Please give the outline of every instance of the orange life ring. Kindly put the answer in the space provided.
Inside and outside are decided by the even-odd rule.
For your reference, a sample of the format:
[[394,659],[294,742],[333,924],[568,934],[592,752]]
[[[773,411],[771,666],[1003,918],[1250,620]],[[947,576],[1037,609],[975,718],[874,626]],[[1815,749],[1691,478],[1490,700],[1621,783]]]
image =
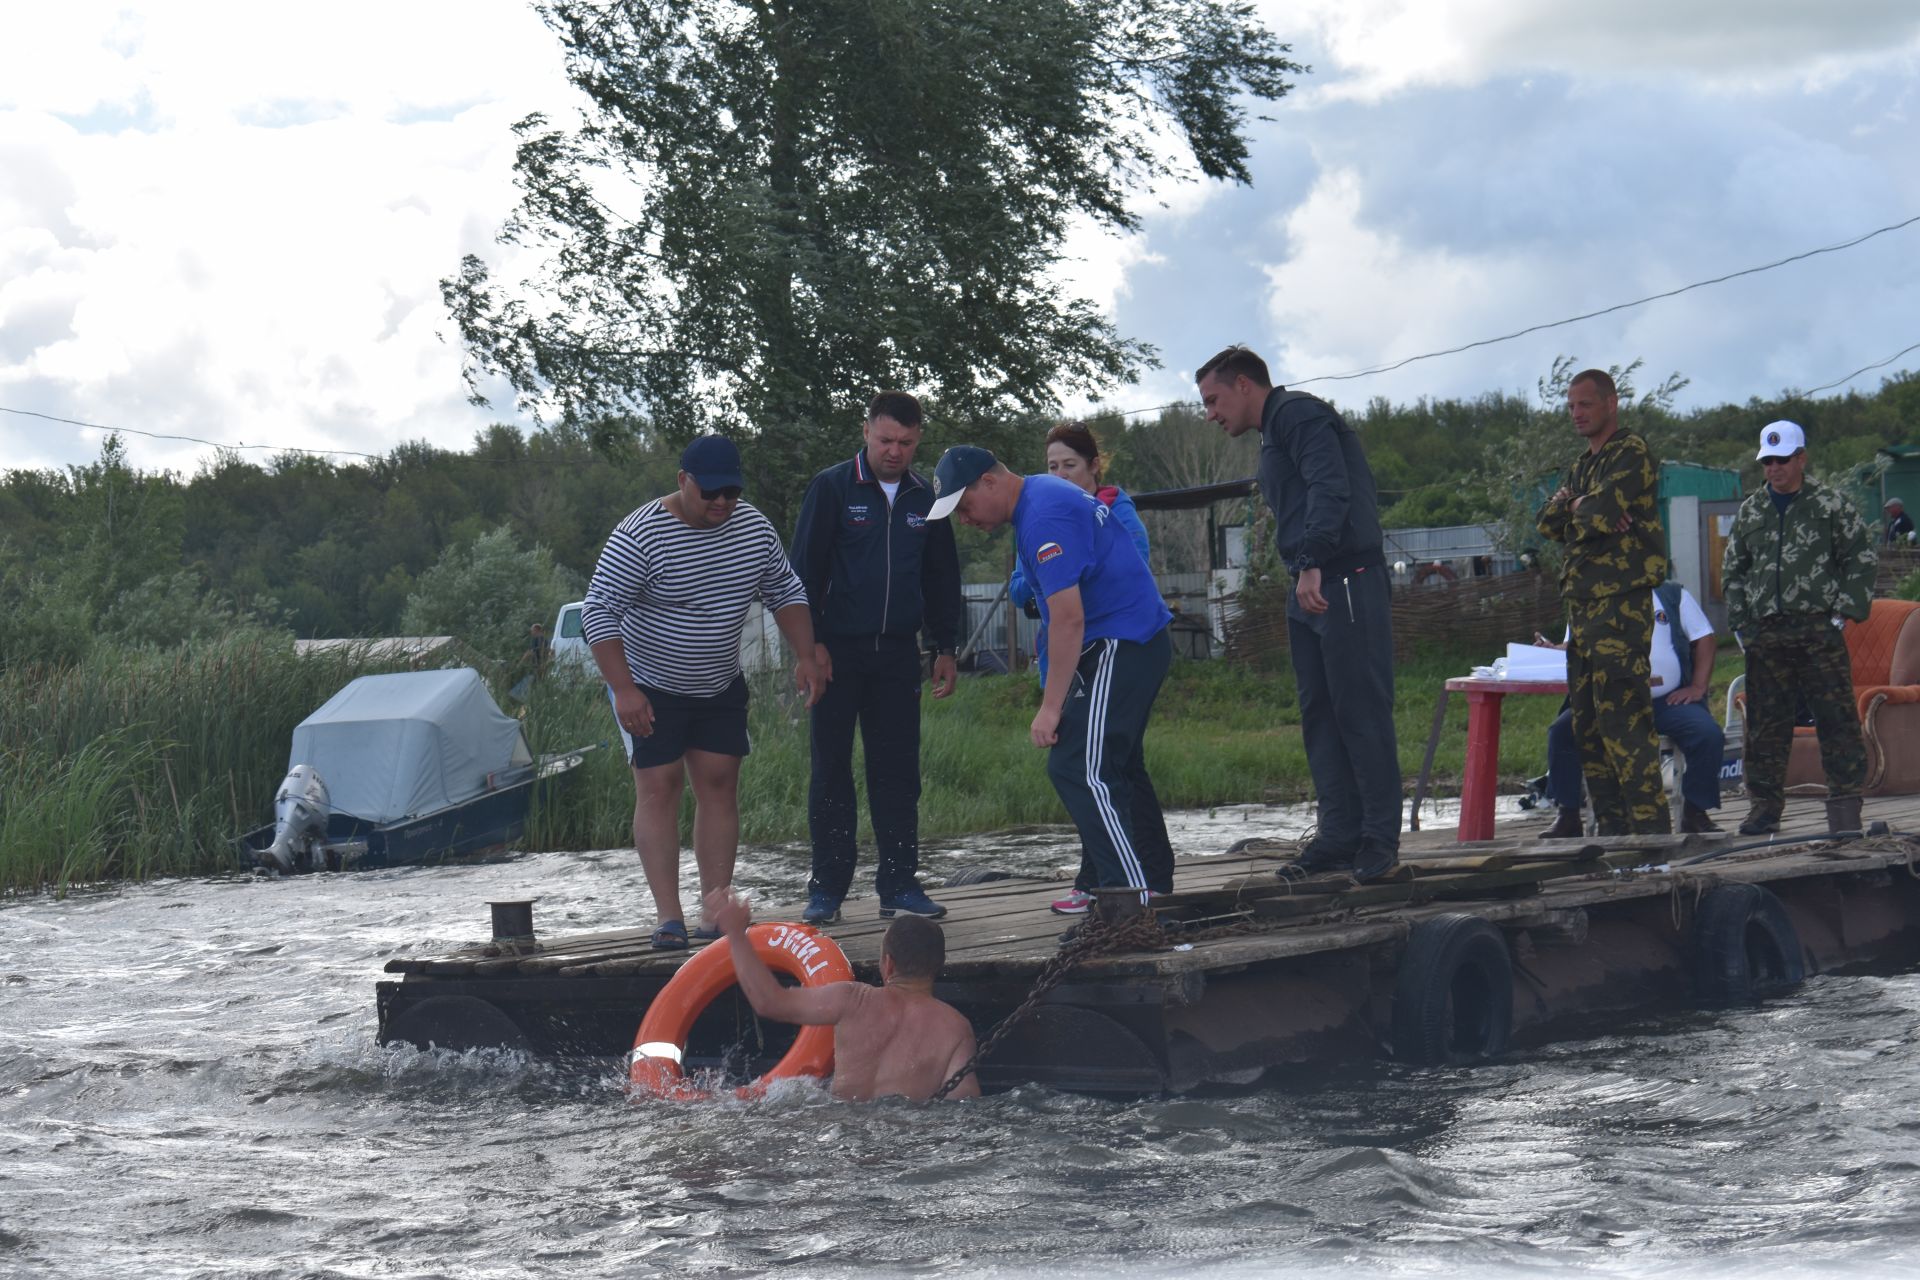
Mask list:
[[[728,942],[711,944],[685,962],[651,1003],[638,1030],[629,1059],[629,1094],[697,1101],[710,1095],[687,1082],[682,1064],[687,1038],[696,1019],[714,999],[737,982]],[[805,988],[854,979],[850,963],[833,939],[804,924],[767,923],[750,926],[746,935],[757,956],[774,971],[792,976]],[[827,1077],[833,1070],[834,1027],[828,1025],[803,1026],[790,1049],[774,1067],[737,1093],[743,1097],[759,1096],[770,1081],[801,1076]]]

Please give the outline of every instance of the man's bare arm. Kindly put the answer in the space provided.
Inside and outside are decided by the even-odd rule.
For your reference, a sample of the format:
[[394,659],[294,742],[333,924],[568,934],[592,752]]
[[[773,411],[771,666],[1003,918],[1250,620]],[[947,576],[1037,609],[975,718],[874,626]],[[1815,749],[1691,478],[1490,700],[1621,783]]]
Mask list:
[[853,1011],[858,996],[857,983],[840,982],[817,988],[784,986],[754,950],[746,931],[751,917],[744,901],[727,886],[708,892],[705,900],[707,911],[726,936],[739,985],[757,1014],[774,1020],[801,1025],[836,1025]]
[[1030,739],[1036,747],[1049,748],[1058,740],[1057,730],[1079,661],[1085,633],[1084,603],[1077,583],[1047,596],[1049,625],[1048,652],[1049,667],[1041,704],[1030,726]]
[[810,610],[806,603],[795,603],[776,610],[774,615],[777,626],[796,655],[795,686],[806,695],[806,706],[811,709],[823,694],[830,675],[818,660],[825,653],[824,646],[816,646]]
[[1666,697],[1670,706],[1704,701],[1707,694],[1717,653],[1717,637],[1710,633],[1692,641],[1693,678],[1690,684],[1674,691]]

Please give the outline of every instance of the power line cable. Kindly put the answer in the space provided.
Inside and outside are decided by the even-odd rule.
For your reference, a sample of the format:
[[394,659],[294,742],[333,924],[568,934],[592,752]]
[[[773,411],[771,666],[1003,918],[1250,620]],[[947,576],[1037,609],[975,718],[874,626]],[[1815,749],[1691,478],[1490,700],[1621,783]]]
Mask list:
[[0,412],[39,418],[44,420],[117,434],[130,434],[152,439],[196,443],[223,450],[269,450],[274,452],[321,456],[343,455],[377,461],[383,461],[385,456],[344,449],[334,450],[320,450],[294,446],[236,443],[225,443],[186,435],[154,432],[128,427],[112,427],[29,410],[0,406]]
[[1561,320],[1534,325],[1502,336],[1480,340],[1444,350],[1419,354],[1389,364],[1343,374],[1318,376],[1293,382],[1287,385],[1298,386],[1306,383],[1353,379],[1393,371],[1415,362],[1457,353],[1580,322],[1677,296],[1698,289],[1761,273],[1821,255],[1842,251],[1888,233],[1920,223],[1920,214],[1904,220],[1878,228],[1846,241],[1806,251],[1768,263],[1736,271]]
[[[1392,363],[1356,371],[1284,381],[1284,385],[1296,387],[1318,382],[1351,380],[1397,370],[1413,363],[1463,352],[1630,309],[1830,253],[1843,251],[1888,233],[1920,223],[1920,214],[1835,244],[1828,245],[1572,317],[1533,325],[1508,334],[1484,339],[1441,350],[1413,355]],[[185,435],[150,432],[132,428],[111,427],[0,405],[0,412],[18,414],[98,430],[200,444],[224,450],[262,450],[318,456],[346,456],[382,462],[385,456],[345,449],[318,450],[292,446],[229,444]],[[1846,384],[1858,375],[1884,366],[1919,348],[1917,343],[1881,361],[1799,394],[1808,396]],[[1192,400],[1180,400],[1138,409],[1110,411],[1126,418],[1194,405]]]
[[1840,387],[1862,374],[1886,366],[1904,355],[1920,349],[1920,342],[1907,347],[1887,358],[1854,371],[1844,377],[1800,393],[1804,397],[1809,397],[1822,391]]
[[[316,449],[290,445],[229,443],[180,434],[153,432],[135,428],[110,426],[0,405],[0,413],[15,414],[115,434],[130,434],[145,438],[202,444],[223,451],[267,451],[278,454],[293,454],[325,458],[339,456],[377,463],[389,461],[391,454],[376,454],[348,449]],[[531,455],[516,457],[486,457],[427,444],[429,449],[479,462],[508,465],[597,465],[605,460],[598,456],[579,458],[536,457]]]
[[[1687,284],[1670,290],[1559,320],[1535,324],[1508,334],[1479,340],[1454,347],[1410,356],[1395,362],[1352,372],[1283,380],[1285,386],[1295,387],[1317,382],[1350,380],[1397,370],[1413,363],[1509,341],[1527,335],[1573,324],[1681,295],[1691,291],[1772,270],[1817,256],[1843,251],[1885,234],[1920,223],[1920,214],[1877,228],[1846,241],[1805,251],[1774,261]],[[1119,411],[1120,416],[1127,417],[1191,405],[1190,399],[1145,408]],[[1840,381],[1802,394],[1828,389],[1881,365],[1871,365]],[[1881,364],[1889,363],[1903,351]]]

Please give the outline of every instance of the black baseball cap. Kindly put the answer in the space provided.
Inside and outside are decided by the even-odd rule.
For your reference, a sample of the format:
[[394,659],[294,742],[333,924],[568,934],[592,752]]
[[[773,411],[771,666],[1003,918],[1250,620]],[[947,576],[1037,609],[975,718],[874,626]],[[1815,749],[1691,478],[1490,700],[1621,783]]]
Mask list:
[[695,438],[682,453],[679,466],[704,490],[716,490],[731,487],[744,489],[739,452],[732,441],[720,435],[707,435]]
[[936,465],[934,480],[935,501],[928,513],[929,520],[947,518],[957,506],[967,487],[998,465],[995,455],[985,448],[967,445],[948,447]]

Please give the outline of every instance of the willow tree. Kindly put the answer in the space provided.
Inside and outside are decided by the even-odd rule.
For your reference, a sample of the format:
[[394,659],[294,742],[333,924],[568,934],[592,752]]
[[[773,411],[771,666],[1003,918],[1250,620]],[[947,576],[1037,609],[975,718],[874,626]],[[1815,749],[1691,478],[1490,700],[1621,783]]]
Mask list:
[[1298,67],[1245,4],[1226,0],[631,0],[537,6],[564,46],[569,77],[585,101],[571,126],[535,114],[517,123],[516,177],[523,197],[499,236],[542,265],[522,279],[500,280],[474,255],[442,287],[466,347],[469,389],[504,375],[524,412],[587,424],[644,421],[668,443],[711,429],[743,438],[758,500],[781,513],[779,494],[849,448],[857,407],[878,387],[907,387],[928,396],[952,430],[976,431],[1046,411],[1068,392],[1131,380],[1155,355],[1061,285],[1057,270],[1066,233],[1078,215],[1123,232],[1139,225],[1131,203],[1161,180],[1247,180],[1248,106],[1281,98]]

